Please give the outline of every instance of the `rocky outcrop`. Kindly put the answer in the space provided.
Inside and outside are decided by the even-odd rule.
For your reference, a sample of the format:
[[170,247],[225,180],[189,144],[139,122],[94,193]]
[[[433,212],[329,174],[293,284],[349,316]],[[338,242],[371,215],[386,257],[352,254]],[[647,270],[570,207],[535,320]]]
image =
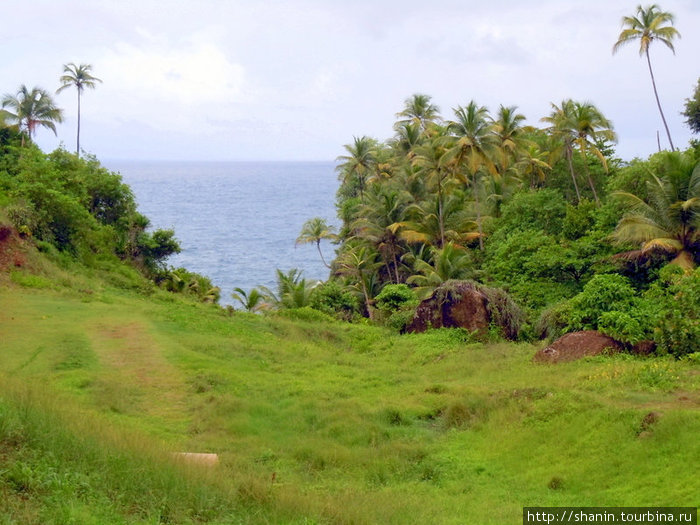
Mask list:
[[521,311],[503,290],[490,288],[471,281],[448,281],[439,287],[426,299],[419,304],[412,320],[407,327],[407,332],[422,332],[430,328],[464,328],[470,331],[485,334],[492,324],[501,328],[504,336],[510,339],[516,339],[522,318]]
[[574,332],[564,335],[545,348],[538,351],[532,359],[536,362],[555,363],[573,361],[588,356],[593,356],[608,352],[619,352],[623,350],[623,345],[614,339],[599,332],[594,330]]

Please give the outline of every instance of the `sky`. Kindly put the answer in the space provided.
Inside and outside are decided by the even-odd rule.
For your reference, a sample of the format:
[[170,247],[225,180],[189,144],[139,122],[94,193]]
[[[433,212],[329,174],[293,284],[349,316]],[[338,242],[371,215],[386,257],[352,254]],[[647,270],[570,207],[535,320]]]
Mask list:
[[[81,148],[101,159],[224,161],[229,160],[334,160],[356,136],[368,135],[383,141],[391,137],[393,124],[406,99],[417,92],[430,95],[444,118],[452,118],[454,108],[474,100],[495,113],[500,105],[516,105],[529,124],[536,124],[565,98],[593,102],[613,124],[620,139],[615,151],[620,158],[646,157],[657,150],[657,130],[664,148],[669,146],[656,105],[647,66],[635,42],[612,56],[611,48],[620,33],[622,16],[635,14],[637,0],[443,0],[436,2],[409,0],[26,0],[3,4],[2,42],[0,46],[0,94],[15,93],[21,84],[56,91],[64,63],[89,64],[102,83],[82,97]],[[662,106],[676,147],[685,147],[691,135],[680,114],[700,75],[700,0],[659,0],[659,7],[674,14],[681,39],[675,42],[675,54],[656,41],[650,49]],[[67,150],[74,150],[77,119],[77,92],[69,88],[54,97],[66,116],[55,137],[50,130],[39,130],[35,141],[47,152],[63,144]]]

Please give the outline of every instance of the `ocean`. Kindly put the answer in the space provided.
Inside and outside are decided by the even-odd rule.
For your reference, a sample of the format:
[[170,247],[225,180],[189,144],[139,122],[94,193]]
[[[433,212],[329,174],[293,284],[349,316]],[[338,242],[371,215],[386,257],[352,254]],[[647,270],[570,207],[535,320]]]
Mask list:
[[[230,296],[235,286],[247,291],[256,286],[275,287],[275,270],[300,269],[307,280],[327,280],[329,273],[313,244],[294,245],[305,221],[314,217],[323,217],[330,225],[339,226],[334,204],[338,184],[334,162],[153,162],[120,160],[102,163],[110,170],[118,172],[134,192],[139,211],[151,220],[151,229],[173,229],[182,249],[181,253],[167,259],[168,266],[181,267],[208,276],[221,290],[221,304],[236,304]],[[323,240],[320,248],[329,262],[335,255],[335,246]]]

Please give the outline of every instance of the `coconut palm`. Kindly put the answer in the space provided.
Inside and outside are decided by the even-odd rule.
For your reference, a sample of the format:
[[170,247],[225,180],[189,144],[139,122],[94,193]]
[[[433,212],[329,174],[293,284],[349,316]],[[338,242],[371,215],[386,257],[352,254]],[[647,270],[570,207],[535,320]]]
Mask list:
[[60,77],[61,86],[56,91],[57,94],[70,87],[74,86],[77,90],[78,95],[77,116],[77,131],[76,154],[80,156],[80,132],[81,110],[81,97],[82,93],[85,88],[95,89],[97,82],[101,83],[101,80],[91,75],[92,66],[89,64],[81,64],[77,67],[74,63],[64,64],[64,75]]
[[328,226],[325,220],[319,217],[315,217],[306,221],[302,227],[300,234],[296,240],[296,244],[314,243],[316,246],[323,263],[326,267],[330,268],[326,261],[320,248],[320,243],[322,239],[332,240],[336,240],[338,237],[334,231],[334,227]]
[[668,152],[664,158],[658,173],[647,184],[648,197],[643,199],[633,194],[620,192],[615,194],[629,210],[620,221],[613,236],[619,241],[641,243],[640,255],[651,252],[662,252],[673,258],[671,262],[687,269],[694,269],[700,252],[700,162],[696,161],[692,155]]
[[523,131],[522,122],[527,118],[522,114],[517,112],[517,106],[507,106],[500,105],[496,118],[493,122],[494,128],[494,133],[497,138],[497,142],[499,150],[498,155],[498,167],[501,174],[505,173],[508,169],[509,165],[514,162],[520,149],[524,146],[523,141]]
[[[14,122],[18,125],[20,132],[25,131],[31,140],[34,135],[38,126],[50,129],[56,134],[55,122],[63,122],[63,111],[57,107],[48,92],[36,86],[30,90],[22,84],[15,95],[5,94],[2,99],[1,104],[2,108],[10,108],[4,114],[4,119],[8,122]],[[26,142],[22,136],[22,147]]]
[[439,118],[439,108],[435,105],[431,103],[431,96],[423,94],[415,94],[404,101],[404,109],[400,112],[396,114],[396,117],[405,117],[395,123],[395,130],[403,125],[413,123],[418,124],[419,128],[423,131],[428,127],[429,123],[436,122]]
[[591,152],[600,160],[606,172],[608,171],[607,162],[603,154],[597,146],[601,141],[616,141],[616,135],[612,128],[612,125],[594,105],[589,102],[575,102],[570,106],[571,112],[569,116],[571,129],[575,136],[573,141],[579,148],[581,154],[586,175],[596,203],[600,202],[588,168],[587,153]]
[[389,279],[397,284],[401,282],[399,259],[402,252],[401,241],[399,231],[405,221],[405,212],[410,196],[407,192],[389,188],[383,188],[376,192],[374,191],[368,193],[368,202],[359,209],[358,218],[352,223],[351,228],[354,232],[354,236],[369,243],[377,250],[384,262]]
[[571,119],[574,103],[571,99],[563,100],[560,107],[551,102],[552,111],[549,116],[541,118],[541,121],[549,123],[550,127],[547,130],[553,138],[562,144],[562,148],[553,149],[552,153],[558,150],[557,157],[563,155],[566,159],[572,179],[577,198],[577,202],[581,203],[581,196],[573,166],[573,152],[575,136],[572,128]]
[[352,182],[356,183],[360,196],[360,200],[364,202],[364,193],[368,177],[371,177],[374,172],[374,166],[376,162],[374,151],[377,145],[377,140],[366,136],[361,137],[353,137],[353,145],[343,145],[348,154],[337,157],[337,161],[342,161],[335,170],[339,172],[344,184],[348,184]]
[[238,301],[245,310],[249,312],[256,312],[266,307],[263,294],[256,288],[251,289],[249,292],[244,291],[241,287],[236,287],[231,295],[232,298]]
[[675,54],[673,40],[680,37],[680,33],[673,27],[674,17],[671,13],[661,11],[658,5],[654,4],[646,8],[638,6],[636,16],[623,17],[622,21],[623,29],[612,49],[614,55],[621,47],[635,41],[640,43],[639,54],[646,57],[653,88],[657,104],[672,151],[675,151],[668,126],[660,103],[649,54],[649,47],[653,41],[657,40],[665,45]]
[[309,283],[302,276],[302,272],[297,269],[291,269],[286,274],[279,269],[276,270],[277,290],[273,291],[266,287],[261,287],[264,297],[269,300],[272,304],[279,308],[301,308],[309,305],[311,296],[311,291],[318,282]]
[[529,180],[530,188],[534,188],[544,182],[547,176],[547,171],[551,170],[551,166],[547,163],[547,159],[550,154],[548,151],[542,151],[536,143],[532,142],[526,145],[519,153],[518,159],[516,163],[516,170],[523,175]]
[[436,130],[428,140],[415,148],[412,164],[420,169],[420,173],[429,184],[433,185],[436,191],[437,217],[440,235],[438,245],[440,248],[445,244],[445,221],[444,204],[445,186],[452,173],[452,168],[442,160],[451,145],[450,142],[451,137],[446,135],[446,130],[441,127],[439,132]]
[[377,282],[376,275],[376,270],[381,267],[383,263],[377,259],[379,255],[375,250],[368,246],[362,245],[356,245],[341,253],[337,260],[338,274],[346,277],[352,282],[351,287],[360,293],[367,311],[369,318],[373,320],[373,311],[372,307],[374,294]]
[[[411,245],[420,244],[440,248],[449,242],[461,246],[477,239],[479,235],[476,222],[472,220],[468,210],[465,206],[466,197],[462,191],[453,191],[445,195],[442,201],[435,195],[430,199],[409,206],[406,211],[409,219],[401,223],[400,238]],[[442,222],[440,218],[440,210],[442,214]]]
[[415,285],[416,294],[421,298],[425,297],[444,282],[451,279],[467,279],[472,272],[471,267],[472,262],[468,252],[460,247],[448,242],[442,249],[433,248],[430,263],[420,259],[416,259],[414,266],[416,273],[407,279],[407,283]]
[[457,176],[466,185],[471,185],[476,211],[479,234],[479,246],[483,251],[483,236],[481,220],[481,212],[477,187],[480,174],[485,171],[497,176],[497,169],[493,159],[497,146],[497,138],[495,134],[495,128],[486,108],[472,101],[465,107],[459,107],[453,111],[457,120],[448,122],[448,129],[456,138],[455,142],[445,154],[442,159],[444,165],[453,166]]

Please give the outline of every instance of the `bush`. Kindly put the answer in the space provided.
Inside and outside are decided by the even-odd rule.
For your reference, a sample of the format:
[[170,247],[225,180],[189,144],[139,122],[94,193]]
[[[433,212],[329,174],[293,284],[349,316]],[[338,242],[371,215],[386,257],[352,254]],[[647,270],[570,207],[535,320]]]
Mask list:
[[349,321],[359,314],[359,303],[357,297],[336,281],[330,280],[315,287],[311,293],[311,307],[326,314],[333,316],[339,319]]
[[669,265],[661,271],[660,279],[647,295],[654,305],[657,316],[653,337],[657,345],[657,352],[663,354],[670,354],[679,357],[691,354],[700,351],[700,268],[689,274],[685,274],[681,269],[674,265]]
[[629,345],[633,345],[645,339],[646,333],[639,320],[628,313],[617,311],[603,312],[598,319],[598,330],[602,333],[609,336],[618,341]]
[[375,298],[375,305],[378,310],[392,312],[405,308],[412,308],[418,305],[418,299],[415,293],[410,287],[405,284],[389,284],[384,286],[379,294]]

